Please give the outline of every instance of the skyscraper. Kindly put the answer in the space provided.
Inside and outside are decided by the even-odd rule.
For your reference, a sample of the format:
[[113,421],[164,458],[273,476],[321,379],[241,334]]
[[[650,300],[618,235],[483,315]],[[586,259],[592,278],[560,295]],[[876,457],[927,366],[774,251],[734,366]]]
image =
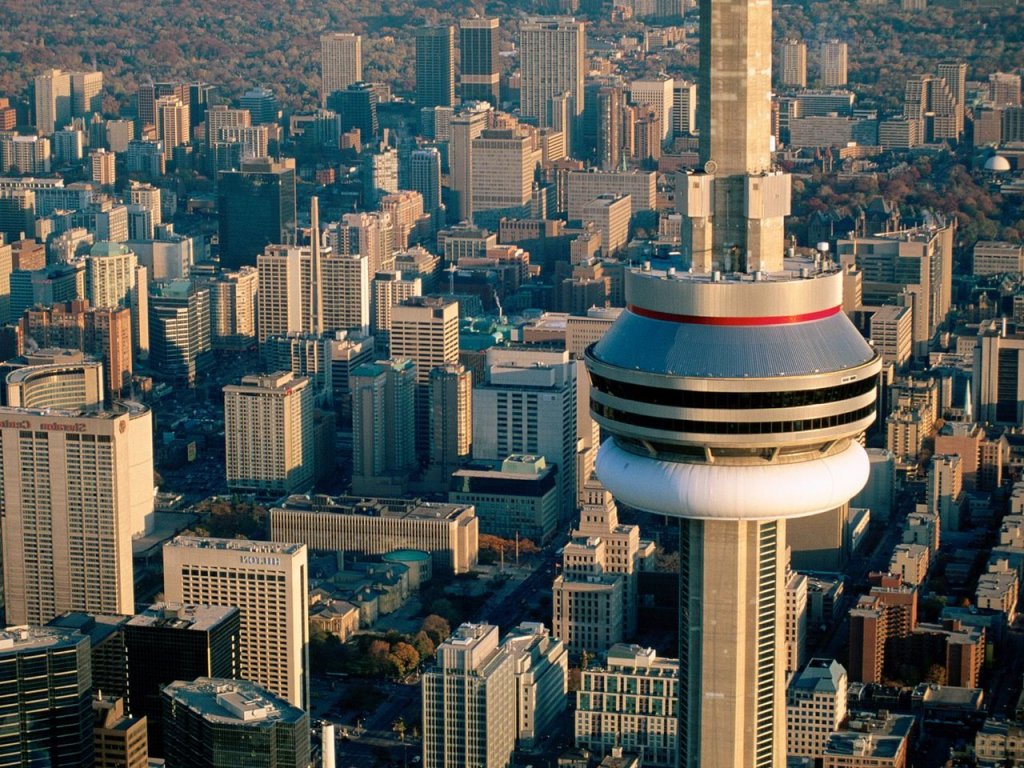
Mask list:
[[[43,400],[36,399],[33,409],[0,408],[0,450],[3,456],[2,485],[5,507],[2,523],[4,584],[7,619],[10,624],[41,624],[68,610],[121,614],[134,612],[131,539],[152,527],[153,499],[152,412],[138,404],[117,403],[110,411],[78,409],[47,410]],[[53,397],[64,396],[59,379],[52,384]]]
[[437,220],[441,207],[441,159],[440,152],[434,146],[416,150],[411,153],[409,163],[409,188],[420,193],[423,198],[423,211],[435,217],[435,226],[439,226],[444,223]]
[[821,88],[835,88],[845,86],[848,80],[847,70],[848,66],[848,44],[837,40],[830,40],[822,43],[820,48],[819,83]]
[[454,27],[449,25],[434,27],[421,27],[416,29],[415,38],[416,64],[416,102],[419,107],[453,106],[455,102]]
[[472,372],[461,365],[452,363],[436,367],[429,371],[429,464],[446,491],[452,473],[470,459],[472,444]]
[[516,684],[513,658],[506,648],[499,645],[499,630],[497,626],[484,624],[463,624],[437,649],[437,664],[422,675],[423,768],[481,768],[508,765],[516,739]]
[[272,162],[268,157],[243,162],[239,171],[222,172],[218,179],[218,201],[221,266],[233,269],[246,265],[255,265],[258,256],[268,244],[284,243],[295,232],[296,220],[295,169]]
[[349,33],[332,33],[321,36],[321,62],[322,72],[321,105],[326,107],[328,98],[334,93],[345,89],[351,84],[362,80],[361,35]]
[[473,142],[490,124],[493,113],[489,104],[478,102],[471,105],[453,117],[450,123],[451,138],[449,151],[450,179],[449,183],[455,199],[452,208],[453,223],[465,221],[470,218],[472,210],[472,194]]
[[200,288],[185,278],[153,283],[149,296],[150,366],[164,378],[193,383],[197,375],[212,365],[212,348],[210,324],[210,293],[208,288]]
[[630,100],[632,104],[639,106],[647,106],[652,108],[660,121],[661,132],[658,140],[662,141],[671,136],[674,83],[673,78],[663,77],[632,81],[630,85]]
[[345,132],[355,128],[359,130],[361,142],[368,143],[380,133],[377,115],[378,94],[372,84],[360,81],[351,84],[329,95],[327,106],[338,113],[340,117],[339,131]]
[[93,114],[102,113],[102,100],[103,76],[102,72],[94,71],[92,72],[79,72],[71,74],[71,115],[77,117],[87,117]]
[[308,653],[308,566],[306,545],[235,539],[177,537],[163,547],[165,597],[168,602],[236,606],[240,615],[240,676],[264,686],[296,707],[309,708]]
[[521,69],[521,111],[524,116],[536,118],[540,127],[555,127],[553,100],[567,94],[571,108],[571,116],[574,120],[582,113],[584,106],[585,47],[586,47],[584,23],[568,17],[538,18],[527,19],[520,27]]
[[11,766],[50,765],[65,768],[91,768],[94,764],[94,745],[89,644],[88,637],[69,630],[52,627],[15,627],[0,633],[0,683],[7,692],[0,703],[0,715],[6,725],[0,737],[0,763]]
[[802,40],[788,39],[783,41],[780,47],[779,82],[782,86],[792,88],[807,88],[807,46]]
[[[865,485],[869,461],[857,439],[875,419],[875,391],[881,360],[842,312],[843,274],[834,263],[783,259],[781,237],[752,243],[766,222],[754,216],[770,190],[777,202],[771,218],[779,229],[788,206],[788,186],[767,190],[764,173],[770,171],[769,130],[771,3],[706,1],[700,7],[701,45],[699,112],[702,160],[716,160],[717,172],[703,204],[714,213],[716,231],[731,212],[737,221],[725,244],[747,237],[738,254],[680,263],[663,269],[642,268],[625,273],[626,310],[585,356],[592,380],[591,413],[610,438],[600,448],[595,469],[603,485],[626,505],[680,519],[679,767],[772,768],[785,764],[785,593],[787,520],[839,508]],[[695,174],[679,176],[691,204],[703,181]],[[732,196],[746,207],[734,210]]]
[[173,95],[159,97],[156,101],[155,106],[158,137],[163,143],[165,161],[172,159],[174,147],[190,143],[191,132],[190,127],[190,106],[189,102]]
[[461,19],[459,23],[460,37],[460,74],[461,98],[463,102],[474,101],[486,101],[497,107],[500,102],[500,73],[498,29],[500,21],[496,18],[473,17]]
[[70,121],[72,110],[71,74],[53,68],[34,78],[35,103],[35,124],[38,131],[44,135],[48,135],[63,127]]
[[402,492],[410,474],[416,468],[415,415],[416,368],[409,359],[392,359],[361,365],[351,372],[353,455],[352,488],[354,493],[365,495],[396,495]]

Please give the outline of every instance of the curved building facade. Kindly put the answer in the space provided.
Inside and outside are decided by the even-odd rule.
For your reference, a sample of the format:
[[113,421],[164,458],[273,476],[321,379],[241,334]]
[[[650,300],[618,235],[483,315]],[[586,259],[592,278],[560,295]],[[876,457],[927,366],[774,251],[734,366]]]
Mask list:
[[611,438],[600,448],[596,471],[603,484],[624,504],[680,519],[680,767],[717,766],[767,768],[785,764],[784,709],[785,659],[783,648],[786,520],[832,510],[856,495],[868,478],[868,459],[857,439],[873,421],[880,359],[842,312],[842,272],[809,260],[787,259],[780,270],[769,273],[696,273],[644,268],[626,274],[627,309],[600,341],[585,352],[592,381],[591,413]]

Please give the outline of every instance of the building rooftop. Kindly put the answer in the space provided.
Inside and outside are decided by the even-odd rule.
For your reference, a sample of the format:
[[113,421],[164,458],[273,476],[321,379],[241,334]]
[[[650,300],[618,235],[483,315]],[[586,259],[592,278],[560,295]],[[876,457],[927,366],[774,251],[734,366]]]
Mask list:
[[223,620],[238,612],[237,608],[230,606],[219,606],[159,602],[154,604],[128,621],[126,625],[134,627],[154,627],[185,630],[208,631],[220,624]]
[[453,521],[468,513],[475,515],[475,508],[471,505],[423,501],[419,499],[402,499],[378,497],[338,496],[314,495],[315,496],[291,495],[275,509],[286,511],[307,511],[371,517]]
[[201,677],[192,682],[175,681],[163,689],[164,694],[170,697],[177,705],[188,708],[210,723],[225,725],[258,727],[276,722],[295,723],[306,717],[304,712],[252,682],[241,680]]
[[91,647],[94,648],[119,631],[123,625],[129,621],[130,617],[126,616],[113,615],[91,614],[83,612],[66,612],[48,622],[47,626],[73,631],[89,636]]
[[229,539],[206,537],[178,536],[167,543],[164,547],[202,549],[229,550],[244,553],[293,555],[298,553],[306,546],[302,544],[264,541],[256,541],[240,539]]
[[51,626],[12,626],[0,631],[0,657],[9,654],[32,650],[52,649],[74,647],[85,640],[85,636],[74,630]]
[[915,721],[914,716],[902,715],[889,715],[884,718],[869,717],[862,719],[851,717],[848,730],[833,733],[827,742],[824,754],[879,758],[894,758],[904,746]]
[[846,676],[846,671],[843,666],[833,659],[815,658],[810,660],[804,670],[793,680],[792,687],[798,690],[809,692],[828,693],[839,693],[842,681]]

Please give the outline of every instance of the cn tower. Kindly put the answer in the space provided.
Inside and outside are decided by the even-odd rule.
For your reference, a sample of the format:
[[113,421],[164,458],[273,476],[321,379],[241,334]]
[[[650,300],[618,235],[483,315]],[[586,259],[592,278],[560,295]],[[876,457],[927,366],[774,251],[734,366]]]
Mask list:
[[843,274],[830,261],[784,254],[782,228],[789,206],[789,177],[771,167],[768,129],[771,3],[767,0],[701,0],[700,130],[705,169],[677,177],[676,200],[689,218],[689,245],[683,261],[655,269],[647,264],[626,274],[626,309],[601,340],[586,350],[586,363],[592,380],[591,412],[608,438],[600,449],[595,470],[605,487],[624,504],[680,520],[679,634],[679,767],[684,768],[782,768],[786,763],[785,715],[784,588],[787,520],[828,511],[846,503],[868,480],[868,460],[858,440],[875,418],[875,390],[881,361],[841,310]]

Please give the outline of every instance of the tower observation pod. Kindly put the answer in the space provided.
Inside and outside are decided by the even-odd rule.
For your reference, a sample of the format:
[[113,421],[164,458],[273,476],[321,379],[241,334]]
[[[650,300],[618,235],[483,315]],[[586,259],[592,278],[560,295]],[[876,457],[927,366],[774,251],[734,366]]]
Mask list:
[[784,581],[786,568],[785,521],[831,510],[849,501],[867,482],[869,461],[858,439],[874,420],[880,359],[842,311],[842,272],[826,262],[779,257],[772,272],[679,272],[645,267],[626,273],[626,309],[601,340],[586,350],[586,364],[592,380],[590,412],[609,437],[598,452],[596,471],[604,486],[624,504],[680,520],[680,645],[679,736],[681,768],[778,768],[785,766]]

